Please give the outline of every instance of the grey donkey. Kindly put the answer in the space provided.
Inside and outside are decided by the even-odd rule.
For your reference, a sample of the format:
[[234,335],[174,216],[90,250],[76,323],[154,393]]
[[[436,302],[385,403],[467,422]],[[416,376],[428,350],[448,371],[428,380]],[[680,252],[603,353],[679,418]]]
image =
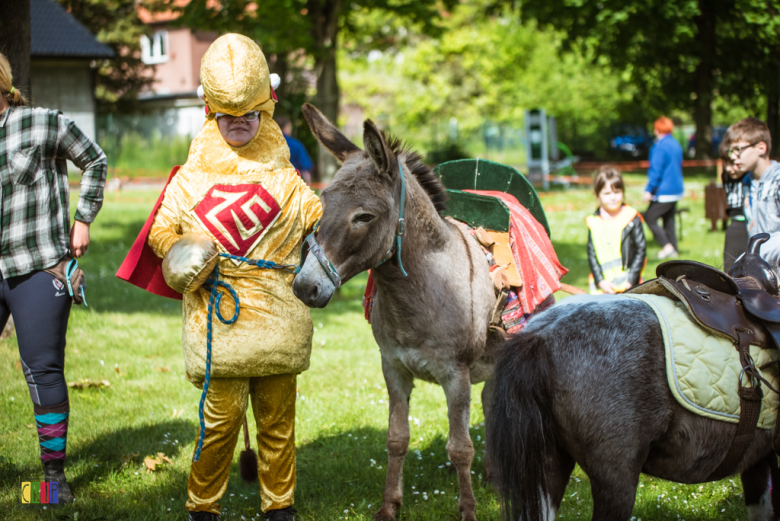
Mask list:
[[[525,329],[501,347],[496,366],[493,413],[488,419],[491,436],[487,439],[487,453],[495,460],[493,480],[502,495],[504,519],[534,521],[554,519],[576,462],[590,478],[593,501],[593,520],[625,521],[631,519],[640,473],[689,484],[705,482],[728,452],[737,425],[709,419],[690,412],[677,402],[668,388],[662,332],[655,314],[646,304],[623,296],[575,296],[534,317]],[[758,429],[741,462],[730,471],[741,476],[750,521],[767,521],[780,518],[777,499],[780,478],[772,448],[773,431]],[[768,480],[771,471],[775,492],[770,499]]]
[[[482,395],[483,412],[488,416],[494,366],[491,346],[498,346],[504,337],[489,331],[490,316],[496,297],[485,256],[478,243],[454,223],[441,216],[445,201],[444,187],[417,154],[406,149],[399,140],[386,137],[370,120],[364,121],[364,151],[353,144],[315,108],[307,103],[302,110],[316,138],[342,164],[331,185],[322,192],[323,215],[315,239],[344,282],[370,268],[378,290],[371,314],[371,328],[381,351],[382,368],[389,397],[388,460],[386,484],[381,507],[374,516],[375,520],[394,520],[402,504],[402,470],[409,443],[409,403],[415,377],[442,385],[448,404],[449,434],[446,448],[459,480],[459,506],[463,521],[476,520],[476,505],[470,474],[474,451],[469,432],[471,385],[486,380]],[[314,255],[309,254],[292,286],[297,297],[310,307],[325,307],[337,288]],[[400,253],[396,244],[403,176],[405,187],[404,229]]]

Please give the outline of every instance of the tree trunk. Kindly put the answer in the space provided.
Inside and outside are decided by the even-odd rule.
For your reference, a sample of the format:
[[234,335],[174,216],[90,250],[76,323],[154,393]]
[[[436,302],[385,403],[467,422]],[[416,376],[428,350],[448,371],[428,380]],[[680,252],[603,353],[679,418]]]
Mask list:
[[773,151],[778,149],[778,145],[780,145],[780,56],[775,56],[774,65],[773,69],[770,73],[770,80],[767,86],[767,112],[766,121],[772,140],[772,150],[769,151],[771,156]]
[[[339,103],[339,91],[336,56],[340,14],[343,6],[343,0],[309,0],[308,4],[312,22],[312,35],[316,43],[318,51],[315,56],[315,68],[317,75],[317,92],[315,98],[315,103],[319,109],[334,125],[338,125]],[[320,181],[330,181],[337,170],[337,164],[330,154],[320,145],[318,151],[318,177]]]
[[[287,77],[288,76],[289,64],[288,56],[284,51],[276,54],[269,72],[279,74],[281,81],[280,85],[277,91],[277,96],[280,101],[289,99],[292,90]],[[289,112],[287,109],[285,112]]]
[[9,59],[13,77],[13,86],[17,89],[29,100],[31,91],[30,86],[30,52],[31,40],[30,17],[30,0],[0,0],[0,51]]
[[695,73],[696,90],[695,111],[694,116],[696,127],[696,159],[706,159],[712,157],[712,103],[714,86],[713,77],[713,64],[712,60],[715,55],[715,38],[716,4],[715,0],[699,0],[700,15],[695,19],[698,31],[698,39],[699,61]]
[[772,150],[769,151],[771,156],[775,149],[777,149],[778,141],[780,138],[780,92],[774,91],[776,92],[770,92],[767,97],[767,112],[766,121],[772,140]]
[[[335,45],[317,64],[317,68],[320,72],[317,79],[317,92],[315,100],[318,107],[327,118],[336,125],[338,125],[339,105],[339,88],[337,76]],[[337,163],[327,150],[320,146],[318,152],[319,181],[331,181],[337,169]]]

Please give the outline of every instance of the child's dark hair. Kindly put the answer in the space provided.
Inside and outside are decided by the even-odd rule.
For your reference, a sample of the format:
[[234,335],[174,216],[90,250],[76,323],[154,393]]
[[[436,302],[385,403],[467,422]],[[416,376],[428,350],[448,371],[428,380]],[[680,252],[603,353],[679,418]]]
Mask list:
[[625,191],[624,182],[621,173],[616,168],[606,165],[601,167],[595,177],[593,189],[597,197],[608,183],[615,190]]

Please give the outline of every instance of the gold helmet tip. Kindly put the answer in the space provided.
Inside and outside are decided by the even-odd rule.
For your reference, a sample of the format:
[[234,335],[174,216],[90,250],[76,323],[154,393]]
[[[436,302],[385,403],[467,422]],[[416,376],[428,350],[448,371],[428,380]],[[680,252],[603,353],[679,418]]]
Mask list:
[[257,43],[244,35],[231,33],[221,36],[210,45],[201,62],[201,82],[210,113],[218,112],[238,116],[252,110],[273,111],[273,104],[270,74],[264,54]]

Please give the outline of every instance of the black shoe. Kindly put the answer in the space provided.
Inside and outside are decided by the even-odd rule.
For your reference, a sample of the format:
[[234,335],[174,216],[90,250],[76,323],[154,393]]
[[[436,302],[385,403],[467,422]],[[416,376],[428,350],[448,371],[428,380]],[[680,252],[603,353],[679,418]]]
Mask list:
[[292,507],[286,507],[286,508],[275,510],[271,510],[265,513],[265,517],[267,521],[295,521],[294,515],[298,512]]
[[219,521],[219,515],[209,512],[200,511],[192,512],[194,511],[189,511],[188,521]]
[[56,481],[58,484],[58,504],[72,503],[74,501],[74,497],[68,485],[64,472],[64,460],[59,459],[55,460],[43,461],[44,471],[44,481],[51,482]]

